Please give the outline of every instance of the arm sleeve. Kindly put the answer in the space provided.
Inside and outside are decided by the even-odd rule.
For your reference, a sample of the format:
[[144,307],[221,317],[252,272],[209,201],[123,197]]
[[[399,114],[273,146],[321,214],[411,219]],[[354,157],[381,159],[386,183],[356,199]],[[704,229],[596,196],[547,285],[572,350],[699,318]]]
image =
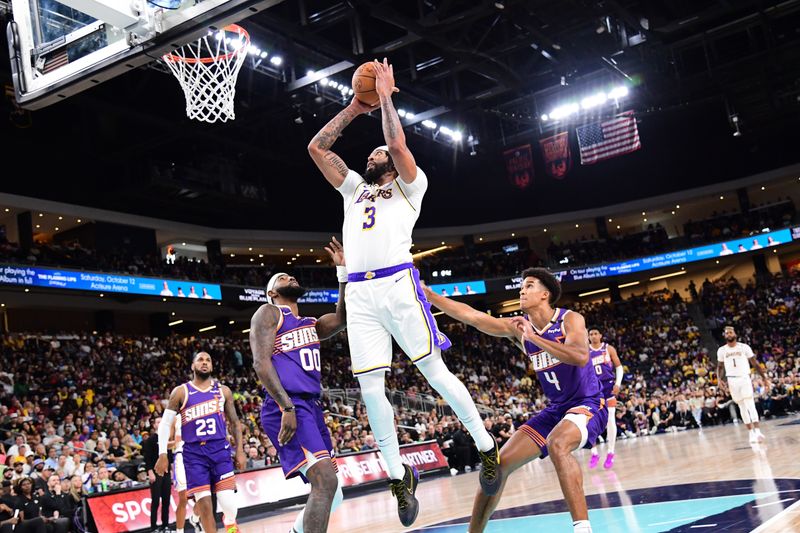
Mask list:
[[341,185],[337,189],[343,197],[345,202],[349,202],[351,199],[359,184],[363,182],[363,179],[360,174],[352,170],[349,170],[347,175]]
[[615,367],[615,385],[619,387],[621,384],[623,377],[624,371],[622,366],[619,366]]
[[163,414],[158,429],[158,454],[160,455],[168,453],[168,444],[171,428],[175,422],[176,412],[170,409],[166,409]]
[[417,175],[414,181],[410,184],[405,182],[401,179],[397,179],[397,183],[402,193],[413,207],[415,210],[419,211],[421,207],[422,199],[428,187],[428,180],[426,174],[417,166]]

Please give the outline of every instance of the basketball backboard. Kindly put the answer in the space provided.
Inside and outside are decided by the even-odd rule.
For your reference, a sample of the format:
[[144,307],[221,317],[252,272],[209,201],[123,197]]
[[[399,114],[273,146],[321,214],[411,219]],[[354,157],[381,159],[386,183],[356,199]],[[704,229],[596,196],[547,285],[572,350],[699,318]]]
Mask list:
[[234,23],[281,2],[283,0],[12,0],[13,19],[6,28],[16,99],[20,106],[27,109],[39,109],[150,62],[212,30]]

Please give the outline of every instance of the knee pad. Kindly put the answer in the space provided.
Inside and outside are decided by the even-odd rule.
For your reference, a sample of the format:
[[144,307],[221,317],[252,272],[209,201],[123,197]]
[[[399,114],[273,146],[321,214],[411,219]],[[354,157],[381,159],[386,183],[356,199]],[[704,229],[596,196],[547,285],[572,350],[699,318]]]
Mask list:
[[587,416],[583,414],[575,413],[569,413],[564,416],[564,420],[568,420],[575,424],[578,428],[580,432],[581,436],[581,440],[579,444],[575,449],[581,449],[586,445],[588,438],[587,420]]
[[222,512],[227,520],[235,520],[238,512],[238,503],[236,493],[232,490],[224,490],[217,493],[217,505]]

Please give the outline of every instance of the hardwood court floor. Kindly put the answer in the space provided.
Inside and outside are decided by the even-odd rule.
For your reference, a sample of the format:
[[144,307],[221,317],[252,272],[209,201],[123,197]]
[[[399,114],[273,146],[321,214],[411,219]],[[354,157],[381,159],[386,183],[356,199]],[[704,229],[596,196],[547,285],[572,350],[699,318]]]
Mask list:
[[[742,424],[618,441],[616,462],[613,470],[588,469],[589,450],[575,452],[584,472],[584,483],[594,532],[717,531],[800,532],[800,416],[763,422],[762,429],[768,440],[764,444],[748,445],[746,429]],[[385,533],[422,530],[427,533],[464,532],[478,482],[477,473],[423,480],[417,493],[422,508],[413,529],[402,528],[396,516],[396,505],[388,490],[347,498],[331,519],[328,531],[338,533]],[[572,530],[552,462],[536,460],[518,471],[509,479],[497,512],[486,531],[533,531],[540,533]],[[289,531],[299,506],[263,519],[239,524],[245,533],[285,533]],[[605,458],[605,446],[601,444],[601,459]],[[440,525],[451,520],[455,525]]]

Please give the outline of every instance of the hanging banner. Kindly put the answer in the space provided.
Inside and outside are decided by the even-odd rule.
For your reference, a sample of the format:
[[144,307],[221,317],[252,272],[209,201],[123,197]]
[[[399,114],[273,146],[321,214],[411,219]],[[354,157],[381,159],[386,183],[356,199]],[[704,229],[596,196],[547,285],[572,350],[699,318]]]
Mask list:
[[519,189],[526,189],[533,183],[534,171],[531,145],[527,144],[519,147],[504,151],[504,158],[506,166],[508,178],[512,185]]
[[554,136],[540,140],[540,144],[545,165],[545,170],[548,175],[555,179],[562,179],[568,174],[571,169],[572,163],[569,142],[568,132],[563,132]]

